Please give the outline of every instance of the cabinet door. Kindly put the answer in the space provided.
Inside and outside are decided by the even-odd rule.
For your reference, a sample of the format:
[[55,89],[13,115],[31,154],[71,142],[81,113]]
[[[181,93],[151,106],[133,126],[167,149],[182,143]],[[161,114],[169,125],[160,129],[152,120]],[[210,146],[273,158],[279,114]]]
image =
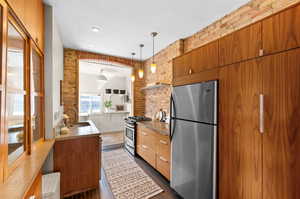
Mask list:
[[269,18],[265,19],[262,23],[262,27],[263,33],[262,32],[264,54],[268,54],[286,50],[300,46],[300,33],[299,29],[300,23],[300,5],[282,12]]
[[232,198],[236,199],[257,199],[261,198],[262,192],[262,136],[259,132],[258,127],[259,90],[261,86],[261,80],[257,61],[249,61],[223,68],[220,71],[219,89],[220,109],[219,111],[220,115],[219,146],[219,199],[226,199]]
[[219,55],[218,50],[219,46],[219,42],[218,40],[192,51],[191,55],[192,57],[192,63],[191,65],[192,69],[192,73],[198,73],[205,70],[211,69],[218,66],[219,64]]
[[37,37],[37,27],[38,19],[37,15],[38,5],[38,0],[26,0],[29,2],[26,2],[24,7],[25,11],[24,16],[24,24],[26,28],[30,35],[33,39],[34,41]]
[[44,6],[42,0],[37,0],[37,21],[36,36],[35,41],[39,48],[43,53],[44,49]]
[[7,0],[8,2],[8,3],[18,17],[22,22],[24,22],[25,12],[25,0]]
[[227,65],[259,56],[259,52],[262,47],[261,36],[261,23],[259,22],[257,23],[249,26],[233,33],[220,39],[219,44],[220,48],[219,46],[220,65]]
[[189,53],[176,58],[173,61],[173,77],[176,79],[185,76],[189,75],[189,69],[191,69],[191,61],[192,63],[191,53]]
[[293,199],[300,198],[300,189],[299,191],[300,177],[299,173],[300,167],[299,155],[300,153],[300,122],[299,124],[300,113],[300,58],[299,60],[300,50],[299,49],[264,58],[261,64],[263,65],[263,94],[265,95],[264,110],[264,116],[263,153],[263,199]]

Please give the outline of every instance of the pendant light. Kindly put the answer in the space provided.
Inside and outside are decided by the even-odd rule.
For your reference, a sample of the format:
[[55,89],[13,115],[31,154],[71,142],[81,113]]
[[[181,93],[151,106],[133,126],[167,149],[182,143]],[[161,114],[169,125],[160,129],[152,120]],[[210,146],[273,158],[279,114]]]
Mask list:
[[157,66],[154,59],[154,38],[159,34],[157,32],[153,32],[151,33],[153,44],[152,42],[153,46],[153,52],[152,61],[150,69],[152,73],[155,73],[157,68]]
[[103,82],[109,80],[107,78],[103,73],[103,68],[102,70],[101,68],[100,73],[97,79],[98,81]]
[[144,44],[140,44],[140,60],[141,64],[140,62],[140,67],[138,71],[138,75],[141,80],[144,76],[144,73],[142,59],[142,49],[144,46]]
[[[130,54],[132,55],[131,64],[133,67],[134,68],[133,60],[133,58],[135,55],[135,53],[133,52]],[[135,81],[135,77],[134,72],[133,73],[131,76],[131,81],[134,82]],[[133,68],[133,71],[135,70]]]

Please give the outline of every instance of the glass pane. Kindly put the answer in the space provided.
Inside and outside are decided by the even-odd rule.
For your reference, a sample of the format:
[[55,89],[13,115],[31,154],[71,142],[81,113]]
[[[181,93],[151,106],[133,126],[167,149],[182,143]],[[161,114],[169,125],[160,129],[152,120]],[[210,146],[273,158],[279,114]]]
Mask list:
[[37,52],[33,49],[32,56],[32,74],[31,78],[32,83],[31,86],[32,86],[31,90],[36,92],[40,92],[41,90],[41,67],[42,67],[41,63],[41,58]]
[[25,43],[23,38],[22,37],[13,26],[9,23],[8,28],[8,39],[7,60],[7,84],[8,90],[24,90],[24,47]]
[[35,141],[36,141],[42,138],[42,128],[41,124],[42,120],[42,112],[41,108],[42,104],[41,101],[41,97],[37,96],[32,96],[31,99],[31,117],[32,135],[33,133],[32,140]]
[[7,101],[6,107],[8,123],[8,150],[9,158],[8,156],[9,164],[10,164],[20,156],[24,151],[25,135],[24,136],[25,131],[24,122],[24,95],[22,94],[18,94],[8,93],[7,96],[6,103]]
[[6,111],[8,123],[8,159],[9,165],[15,160],[23,153],[25,149],[24,145],[26,136],[25,135],[25,126],[24,115],[25,111],[24,106],[24,57],[25,41],[19,33],[14,27],[11,23],[8,23],[7,56],[7,82]]

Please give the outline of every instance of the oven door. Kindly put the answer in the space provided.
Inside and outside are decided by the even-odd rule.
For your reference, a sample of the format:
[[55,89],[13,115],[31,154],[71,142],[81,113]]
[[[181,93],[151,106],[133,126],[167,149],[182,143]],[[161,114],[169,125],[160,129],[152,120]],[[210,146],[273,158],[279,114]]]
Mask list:
[[125,146],[129,151],[130,152],[133,154],[134,154],[135,148],[135,130],[134,126],[126,125],[125,130]]

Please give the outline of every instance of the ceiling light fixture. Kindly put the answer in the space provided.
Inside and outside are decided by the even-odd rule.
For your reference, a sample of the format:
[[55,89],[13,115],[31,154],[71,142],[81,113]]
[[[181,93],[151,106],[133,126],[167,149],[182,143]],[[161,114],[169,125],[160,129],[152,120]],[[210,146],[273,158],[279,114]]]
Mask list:
[[100,30],[101,29],[97,26],[92,26],[91,30],[94,32],[99,32]]
[[141,64],[140,62],[140,67],[138,71],[139,78],[142,79],[144,76],[143,64],[142,59],[142,49],[144,46],[144,44],[140,44],[140,60]]
[[157,68],[157,66],[154,59],[154,38],[159,34],[156,32],[152,32],[151,35],[152,36],[153,52],[152,61],[150,69],[152,73],[155,73]]
[[97,79],[98,81],[103,82],[108,80],[106,76],[104,75],[103,74],[103,69],[101,69],[100,73]]
[[134,69],[133,58],[135,55],[135,53],[133,52],[130,54],[132,55],[131,64],[133,68],[133,72],[131,76],[131,81],[134,82],[135,80]]

